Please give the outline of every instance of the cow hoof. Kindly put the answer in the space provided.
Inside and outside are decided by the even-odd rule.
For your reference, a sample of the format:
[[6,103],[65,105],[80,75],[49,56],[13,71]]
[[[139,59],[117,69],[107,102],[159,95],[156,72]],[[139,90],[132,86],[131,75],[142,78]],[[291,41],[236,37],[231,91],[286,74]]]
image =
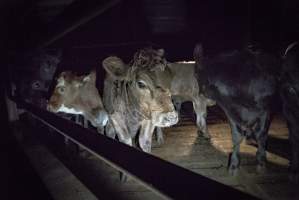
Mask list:
[[201,137],[207,140],[210,140],[211,138],[209,133],[203,132],[199,130],[197,132],[199,137]]
[[266,171],[266,165],[264,164],[262,165],[257,165],[256,169],[257,173],[262,174],[264,174]]
[[239,167],[234,166],[230,166],[229,169],[229,175],[233,176],[237,176],[239,173]]
[[123,173],[124,172],[120,172],[120,180],[123,184],[124,183],[128,181],[128,176]]

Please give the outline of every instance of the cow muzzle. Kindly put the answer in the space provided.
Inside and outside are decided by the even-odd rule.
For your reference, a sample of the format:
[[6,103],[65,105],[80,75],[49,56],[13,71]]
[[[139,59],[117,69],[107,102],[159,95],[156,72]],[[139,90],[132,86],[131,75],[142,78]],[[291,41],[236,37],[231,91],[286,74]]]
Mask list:
[[155,121],[154,119],[154,124],[155,126],[164,127],[168,127],[173,125],[177,123],[178,121],[178,113],[175,111],[172,112],[164,113],[159,114],[156,119]]
[[107,123],[109,118],[108,115],[109,114],[105,111],[103,110],[99,112],[98,113],[95,119],[94,120],[94,124],[92,124],[96,127],[100,126],[101,127],[107,126],[106,125]]
[[46,107],[46,108],[48,111],[56,113],[58,109],[53,106],[52,104],[48,103]]

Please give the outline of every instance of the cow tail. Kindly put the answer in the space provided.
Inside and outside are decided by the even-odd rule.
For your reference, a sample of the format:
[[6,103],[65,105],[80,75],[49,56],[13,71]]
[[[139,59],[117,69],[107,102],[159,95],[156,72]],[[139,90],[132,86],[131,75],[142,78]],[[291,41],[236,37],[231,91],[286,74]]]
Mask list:
[[196,44],[195,48],[194,49],[193,56],[196,63],[198,69],[201,70],[203,69],[202,60],[203,62],[203,48],[201,44]]
[[283,57],[285,58],[290,50],[297,45],[298,45],[298,41],[297,41],[295,42],[294,42],[289,45],[288,46],[285,51]]

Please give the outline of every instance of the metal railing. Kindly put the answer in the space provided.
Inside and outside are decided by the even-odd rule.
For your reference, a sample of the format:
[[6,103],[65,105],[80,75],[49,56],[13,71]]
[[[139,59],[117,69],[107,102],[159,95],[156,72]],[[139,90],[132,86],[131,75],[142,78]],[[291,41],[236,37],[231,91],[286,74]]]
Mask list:
[[92,130],[86,129],[81,126],[47,111],[25,102],[21,100],[14,100],[17,104],[20,107],[27,110],[32,116],[48,126],[52,128],[75,143],[81,146],[94,155],[118,170],[119,170],[140,182],[149,189],[158,194],[166,199],[182,199],[186,200],[199,199],[217,199],[222,198],[239,199],[255,199],[257,198],[210,179],[178,166],[154,156],[143,152],[139,150],[111,139]]

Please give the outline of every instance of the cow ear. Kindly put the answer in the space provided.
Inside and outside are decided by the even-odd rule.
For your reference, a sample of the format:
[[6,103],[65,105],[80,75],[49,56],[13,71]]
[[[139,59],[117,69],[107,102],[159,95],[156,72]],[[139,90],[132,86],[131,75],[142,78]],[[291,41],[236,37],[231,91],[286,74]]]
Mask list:
[[60,73],[57,79],[64,79],[65,77],[66,72],[64,71]]
[[61,72],[59,76],[57,78],[57,85],[64,85],[65,82],[66,72]]
[[85,83],[90,82],[91,83],[95,83],[96,81],[96,70],[92,70],[89,75],[88,75],[83,78],[83,82]]
[[123,61],[120,58],[112,56],[103,60],[102,64],[107,73],[113,77],[113,78],[118,79],[124,79],[126,76],[127,71],[127,67]]
[[158,49],[157,51],[157,55],[161,57],[163,57],[165,53],[165,50],[163,49]]
[[203,48],[201,44],[196,44],[195,49],[194,47],[193,57],[194,55],[194,60],[199,63],[202,59],[203,57]]

